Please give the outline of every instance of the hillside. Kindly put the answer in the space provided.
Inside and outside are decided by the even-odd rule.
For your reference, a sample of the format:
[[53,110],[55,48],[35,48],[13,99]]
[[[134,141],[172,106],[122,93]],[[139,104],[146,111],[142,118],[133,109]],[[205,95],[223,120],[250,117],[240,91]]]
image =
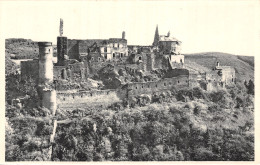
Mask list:
[[[11,59],[33,59],[38,58],[39,51],[38,42],[30,39],[16,38],[10,38],[5,40],[5,53],[10,55]],[[56,47],[57,46],[53,45],[54,50],[53,52],[54,58],[56,55]]]
[[216,64],[218,62],[223,66],[230,66],[235,67],[237,80],[242,81],[251,79],[254,80],[254,57],[252,56],[239,56],[226,53],[214,52],[207,52],[205,53],[185,54],[185,63],[189,64],[190,63],[194,63],[198,64],[203,67],[205,67],[209,69],[212,69]]

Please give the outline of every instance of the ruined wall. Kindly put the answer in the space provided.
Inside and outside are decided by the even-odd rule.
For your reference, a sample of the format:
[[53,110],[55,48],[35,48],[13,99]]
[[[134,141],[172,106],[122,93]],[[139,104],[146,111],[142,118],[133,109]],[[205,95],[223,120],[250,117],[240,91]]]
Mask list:
[[147,56],[147,63],[146,67],[147,71],[151,71],[154,70],[154,54],[152,53],[148,53],[146,54]]
[[53,76],[54,80],[64,79],[63,78],[62,73],[65,68],[66,70],[66,67],[64,66],[54,66],[53,74],[54,78]]
[[171,55],[170,58],[171,62],[174,63],[184,63],[184,55]]
[[189,70],[185,69],[178,69],[177,68],[169,70],[165,73],[164,78],[169,78],[176,77],[184,75],[189,76]]
[[181,50],[181,46],[179,42],[177,41],[160,41],[159,44],[159,48],[160,52],[162,52],[164,54],[169,54],[173,53],[176,54],[180,54]]
[[39,68],[38,64],[39,62],[36,58],[35,60],[23,61],[21,61],[21,79],[24,80],[29,77],[31,77],[37,80],[39,75]]
[[222,81],[227,85],[235,83],[235,69],[233,68],[226,68],[228,69],[223,69],[222,72]]
[[146,94],[151,95],[154,93],[165,91],[172,89],[174,87],[178,89],[178,88],[189,87],[189,79],[188,75],[184,75],[186,76],[177,76],[179,77],[161,79],[161,80],[154,82],[147,82],[141,83],[143,82],[131,83],[127,84],[127,87],[124,87],[125,90],[127,90],[127,96],[125,97],[139,96],[137,95]]
[[67,50],[67,37],[57,37],[57,56],[58,62],[57,60],[57,65],[62,66],[64,65],[64,59],[65,61],[64,56],[64,55],[68,55]]
[[68,39],[68,48],[67,52],[68,50],[68,55],[70,59],[74,59],[78,60],[80,59],[79,46],[79,42],[81,41],[77,40],[72,40]]
[[63,107],[69,108],[67,107],[72,107],[72,108],[79,105],[81,106],[93,104],[103,105],[104,104],[112,104],[112,103],[120,101],[120,99],[117,94],[117,91],[115,90],[94,90],[92,91],[73,92],[72,93],[68,92],[57,92],[57,103],[59,108],[65,108]]
[[51,110],[52,114],[54,115],[56,111],[57,107],[56,98],[56,90],[51,90],[52,89],[48,90],[42,90],[42,106],[50,110]]

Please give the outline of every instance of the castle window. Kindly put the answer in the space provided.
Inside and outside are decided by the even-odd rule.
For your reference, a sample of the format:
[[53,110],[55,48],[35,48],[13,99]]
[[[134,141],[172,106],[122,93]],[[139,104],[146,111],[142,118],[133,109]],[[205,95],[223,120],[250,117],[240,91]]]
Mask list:
[[140,55],[139,60],[141,60],[142,59]]
[[166,86],[166,83],[164,83],[164,86]]
[[104,50],[104,52],[107,52],[107,47],[105,47]]
[[49,51],[50,53],[50,48]]
[[98,61],[101,61],[101,58],[99,56]]
[[142,87],[143,89],[143,86]]
[[123,57],[123,53],[119,54],[122,56],[120,57]]
[[105,54],[105,59],[107,59],[107,54]]
[[157,84],[155,86],[157,89]]
[[113,53],[113,58],[115,58],[115,53]]
[[179,84],[179,79],[178,82]]

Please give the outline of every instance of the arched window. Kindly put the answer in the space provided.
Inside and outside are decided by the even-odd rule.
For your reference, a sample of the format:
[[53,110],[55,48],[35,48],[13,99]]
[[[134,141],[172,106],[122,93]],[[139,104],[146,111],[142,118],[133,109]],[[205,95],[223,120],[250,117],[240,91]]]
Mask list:
[[139,60],[142,60],[141,56],[140,55]]

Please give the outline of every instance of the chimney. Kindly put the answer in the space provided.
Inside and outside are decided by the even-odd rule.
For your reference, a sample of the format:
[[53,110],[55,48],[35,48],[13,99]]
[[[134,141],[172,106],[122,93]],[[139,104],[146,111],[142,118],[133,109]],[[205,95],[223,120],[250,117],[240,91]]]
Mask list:
[[125,39],[125,31],[123,31],[122,34],[122,39]]
[[167,37],[170,37],[170,30],[167,35]]

